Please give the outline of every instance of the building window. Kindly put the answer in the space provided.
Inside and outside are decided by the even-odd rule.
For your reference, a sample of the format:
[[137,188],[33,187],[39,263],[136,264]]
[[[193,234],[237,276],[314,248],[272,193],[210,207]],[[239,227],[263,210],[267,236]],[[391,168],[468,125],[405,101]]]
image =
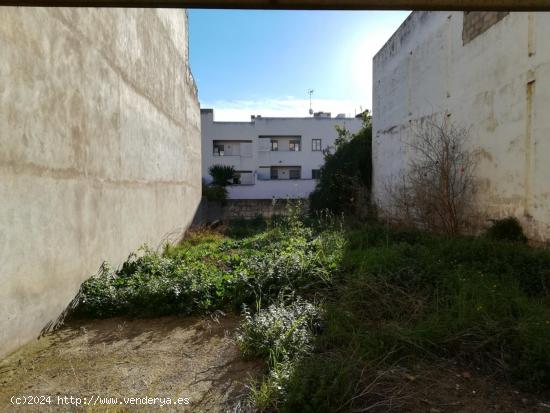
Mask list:
[[290,170],[289,171],[289,179],[300,179],[300,169],[292,169]]
[[312,172],[312,179],[320,179],[320,169],[313,169]]
[[321,151],[321,139],[313,139],[312,142],[312,151]]
[[270,179],[275,180],[279,179],[278,178],[278,172],[277,168],[273,168],[273,167],[271,168]]
[[298,140],[291,140],[289,143],[289,150],[292,151],[300,151],[300,141]]
[[271,151],[278,151],[278,141],[276,140],[271,140]]
[[255,175],[253,171],[247,170],[245,171],[235,171],[236,173],[233,179],[233,185],[253,185],[255,182]]
[[225,145],[221,144],[214,143],[213,150],[213,155],[216,156],[223,156],[224,154],[224,146]]

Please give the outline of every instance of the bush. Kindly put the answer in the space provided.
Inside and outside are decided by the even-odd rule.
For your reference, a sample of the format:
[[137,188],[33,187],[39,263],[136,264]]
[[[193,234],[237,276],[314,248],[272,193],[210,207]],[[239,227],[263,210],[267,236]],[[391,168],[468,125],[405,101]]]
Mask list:
[[[331,285],[332,274],[342,256],[343,238],[332,232],[315,233],[309,228],[304,226],[297,216],[292,216],[264,232],[238,240],[226,238],[219,234],[207,232],[195,232],[177,246],[167,245],[162,254],[145,247],[136,254],[132,254],[118,271],[105,264],[101,272],[84,283],[81,288],[77,312],[80,316],[95,317],[111,317],[116,315],[153,316],[168,314],[198,314],[220,309],[241,309],[243,304],[254,305],[259,302],[266,305],[274,301],[282,293],[296,292],[311,293]],[[242,227],[230,227],[228,232],[242,235]],[[263,227],[267,223],[259,218],[249,225]]]
[[237,335],[237,342],[244,356],[248,358],[260,358],[268,360],[272,357],[271,361],[283,362],[293,360],[310,352],[312,348],[313,332],[319,330],[320,316],[318,308],[299,297],[287,304],[282,300],[253,314],[246,307],[243,312],[244,318]]
[[208,201],[213,202],[219,202],[223,204],[227,201],[227,191],[225,187],[217,185],[211,185],[209,186],[203,186],[202,194],[205,196]]
[[167,245],[162,254],[145,248],[130,257],[118,271],[104,264],[101,273],[83,284],[77,309],[78,314],[95,317],[108,317],[116,315],[151,316],[166,314],[202,314],[217,310],[246,309],[238,335],[239,346],[246,357],[259,357],[266,361],[268,372],[262,380],[252,385],[247,403],[257,411],[348,411],[373,405],[384,406],[386,395],[395,394],[391,376],[378,376],[396,363],[412,363],[417,359],[449,359],[505,376],[533,390],[549,390],[550,383],[550,251],[484,237],[453,237],[430,234],[416,230],[393,229],[374,223],[345,229],[341,220],[321,217],[304,219],[296,207],[290,216],[281,217],[276,224],[258,219],[258,223],[240,222],[225,235],[206,231],[192,233],[178,245]]
[[252,236],[263,231],[267,230],[267,222],[264,217],[259,213],[255,218],[251,219],[240,218],[236,219],[230,220],[227,230],[226,229],[225,234],[231,237],[240,239]]
[[318,211],[326,209],[336,213],[360,214],[364,208],[368,206],[371,187],[372,173],[372,127],[370,123],[370,118],[366,117],[361,130],[354,135],[343,129],[337,129],[339,137],[336,141],[335,153],[325,152],[325,162],[321,169],[320,179],[315,189],[310,196],[310,206],[313,211]]
[[491,239],[500,240],[514,241],[526,243],[528,238],[524,235],[521,225],[518,220],[514,217],[509,217],[507,218],[493,221],[492,225],[487,231],[486,235]]
[[238,179],[235,169],[231,166],[221,165],[214,165],[209,168],[209,173],[213,179],[213,185],[224,187],[233,184],[235,179]]
[[476,185],[474,173],[476,166],[476,156],[468,149],[470,137],[468,130],[450,121],[446,113],[425,118],[417,124],[412,124],[412,137],[406,144],[409,160],[405,173],[395,181],[389,183],[387,190],[390,197],[393,211],[388,211],[392,218],[407,225],[413,225],[433,232],[454,235],[459,234],[465,225],[469,214]]
[[[345,278],[338,279],[336,292],[327,298],[323,309],[323,332],[316,339],[314,352],[296,367],[288,383],[286,396],[282,411],[333,411],[334,406],[345,406],[346,401],[358,400],[356,391],[365,387],[361,382],[372,373],[372,365],[383,359],[385,364],[378,369],[386,369],[394,363],[414,364],[415,360],[444,358],[475,366],[492,374],[497,372],[529,390],[548,390],[550,386],[550,252],[521,245],[493,241],[485,238],[436,236],[413,230],[392,230],[375,224],[348,231],[346,251],[343,260]],[[365,408],[381,401],[369,398],[358,407]],[[353,410],[354,406],[350,405],[342,411]]]
[[313,350],[313,339],[315,332],[319,331],[321,318],[318,308],[312,304],[299,297],[287,304],[282,300],[252,315],[245,307],[243,321],[237,335],[237,342],[244,356],[250,358],[260,358],[265,360],[268,364],[269,371],[267,377],[253,386],[246,404],[258,411],[275,410],[284,401],[289,379],[293,376],[296,363]]
[[182,314],[186,315],[206,312],[217,308],[221,300],[218,280],[223,279],[223,275],[220,269],[214,265],[197,261],[187,262],[161,256],[145,247],[143,256],[132,254],[119,271],[114,271],[109,265],[104,265],[99,275],[91,278],[82,285],[80,293],[79,304],[76,311],[79,316],[104,318],[120,315],[143,316],[157,316],[171,314]]

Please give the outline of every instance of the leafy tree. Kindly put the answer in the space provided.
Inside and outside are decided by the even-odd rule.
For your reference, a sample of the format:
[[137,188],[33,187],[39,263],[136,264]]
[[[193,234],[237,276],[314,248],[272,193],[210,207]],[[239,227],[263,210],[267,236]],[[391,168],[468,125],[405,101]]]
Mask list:
[[371,117],[367,110],[363,116],[363,127],[356,134],[352,134],[344,128],[337,126],[336,129],[338,136],[335,142],[335,147],[324,152],[325,163],[321,169],[320,179],[314,191],[310,196],[310,206],[313,211],[327,209],[337,213],[344,213],[360,215],[366,210],[370,201],[370,196],[372,176],[372,130]]

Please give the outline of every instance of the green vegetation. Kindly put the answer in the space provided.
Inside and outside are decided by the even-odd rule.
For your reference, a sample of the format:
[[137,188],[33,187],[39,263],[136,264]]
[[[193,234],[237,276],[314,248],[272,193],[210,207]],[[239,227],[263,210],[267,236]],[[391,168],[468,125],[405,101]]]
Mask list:
[[343,128],[337,128],[338,137],[335,142],[335,149],[324,153],[324,164],[321,169],[320,178],[315,190],[310,196],[310,203],[312,211],[318,211],[327,209],[335,213],[343,213],[361,215],[364,208],[367,208],[370,201],[369,196],[371,188],[372,172],[372,128],[370,115],[366,112],[363,121],[363,126],[361,130],[353,135]]
[[222,204],[226,202],[228,194],[226,188],[222,186],[214,185],[203,185],[202,190],[202,195],[209,201],[214,202],[218,202]]
[[[234,183],[238,183],[238,175],[235,170],[232,166],[220,165],[214,165],[209,168],[209,173],[213,180],[212,185],[223,187],[230,185]],[[237,182],[234,181],[237,180]]]
[[202,194],[209,201],[218,202],[224,205],[226,202],[228,194],[226,187],[232,184],[236,184],[240,183],[240,175],[236,172],[232,166],[220,165],[214,165],[209,168],[209,173],[212,178],[212,182],[207,185],[203,180]]
[[260,232],[264,231],[268,229],[268,223],[260,213],[255,218],[251,219],[240,218],[231,220],[225,232],[226,236],[233,238],[240,239],[252,236]]
[[427,234],[419,231],[390,229],[377,223],[347,224],[329,217],[315,221],[303,218],[296,209],[290,217],[268,222],[258,218],[253,222],[237,221],[225,233],[201,232],[191,234],[177,246],[167,246],[161,254],[145,248],[116,271],[105,265],[101,274],[83,284],[77,313],[84,316],[107,317],[117,315],[152,316],[164,314],[202,314],[218,309],[243,311],[243,321],[236,337],[244,357],[265,359],[267,371],[263,379],[251,384],[250,394],[241,404],[259,411],[314,412],[351,411],[374,405],[381,406],[396,390],[382,373],[396,364],[405,365],[424,360],[450,359],[501,375],[530,390],[549,391],[550,384],[550,250],[530,248],[526,243],[494,240],[488,237],[452,237]]
[[337,128],[338,137],[335,142],[335,151],[325,151],[325,162],[321,169],[321,176],[314,191],[310,196],[310,203],[312,211],[319,211],[327,209],[335,213],[344,213],[359,215],[363,213],[362,209],[369,205],[370,201],[369,197],[371,188],[372,174],[372,127],[370,117],[367,111],[363,119],[363,127],[360,131],[353,135],[343,128]]
[[453,359],[461,363],[474,365],[491,373],[498,372],[530,390],[550,389],[550,255],[548,251],[532,249],[524,244],[497,242],[482,238],[434,236],[415,231],[388,230],[376,224],[348,231],[346,250],[336,291],[326,299],[324,307],[324,328],[316,343],[316,352],[302,362],[290,381],[283,411],[295,411],[300,405],[300,411],[330,411],[332,406],[348,405],[350,410],[379,401],[370,399],[374,394],[359,395],[356,390],[376,381],[381,359],[386,367],[396,363],[413,363],[419,359]]
[[284,300],[282,299],[266,308],[262,308],[253,315],[246,307],[244,311],[244,319],[237,335],[237,341],[244,357],[249,358],[260,358],[267,361],[269,373],[265,378],[251,387],[251,392],[244,404],[248,407],[259,411],[277,410],[278,405],[284,400],[289,381],[295,371],[296,364],[313,351],[314,333],[319,330],[321,319],[319,307],[298,297],[291,296]]
[[523,230],[517,218],[513,217],[510,217],[494,221],[490,228],[487,231],[487,237],[498,240],[506,240],[510,241],[527,242],[527,238],[524,234]]
[[145,316],[156,316],[170,314],[200,314],[217,309],[240,310],[243,305],[253,306],[254,312],[261,306],[268,305],[282,294],[295,293],[313,293],[331,283],[332,276],[339,263],[343,239],[333,232],[330,224],[325,231],[317,231],[303,224],[297,216],[280,218],[276,226],[271,225],[268,229],[251,236],[268,225],[262,219],[245,226],[239,222],[227,232],[234,235],[251,235],[241,239],[230,238],[215,232],[200,232],[192,234],[176,246],[167,245],[162,253],[143,247],[138,254],[132,254],[120,269],[116,270],[105,264],[99,275],[91,278],[81,286],[77,314],[89,317],[110,317],[118,315]]

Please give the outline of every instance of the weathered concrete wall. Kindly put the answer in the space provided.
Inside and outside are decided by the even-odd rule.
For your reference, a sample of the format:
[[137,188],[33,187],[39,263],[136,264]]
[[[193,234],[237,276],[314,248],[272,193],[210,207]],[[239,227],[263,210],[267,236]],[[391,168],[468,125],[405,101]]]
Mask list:
[[186,12],[160,10],[9,8],[0,8],[0,353],[5,354],[38,335],[42,328],[56,318],[74,296],[83,280],[95,273],[104,260],[117,265],[144,242],[156,247],[168,234],[181,234],[193,218],[201,193],[200,116],[195,84],[188,68]]
[[550,122],[550,49],[547,45],[550,34],[550,13],[517,13],[475,16],[464,24],[464,12],[413,12],[374,59],[373,133],[374,196],[382,208],[389,206],[389,198],[386,190],[388,183],[404,172],[410,155],[405,144],[411,137],[410,125],[424,116],[448,112],[453,122],[470,129],[472,149],[481,154],[477,172],[479,184],[475,202],[478,228],[488,224],[487,220],[512,215],[519,217],[530,237],[540,240],[550,239]]
[[[224,205],[218,202],[208,201],[203,198],[192,225],[199,227],[219,220],[226,221],[243,218],[244,219],[252,219],[260,215],[266,218],[270,218],[274,216],[282,216],[289,215],[291,211],[288,199],[228,199]],[[305,211],[309,210],[309,199],[301,199],[300,204]]]
[[288,198],[293,199],[307,199],[310,193],[313,192],[318,181],[314,179],[278,180],[262,180],[256,179],[255,185],[232,185],[227,187],[229,198],[238,200],[247,199],[266,199],[270,201],[274,198],[284,200]]

